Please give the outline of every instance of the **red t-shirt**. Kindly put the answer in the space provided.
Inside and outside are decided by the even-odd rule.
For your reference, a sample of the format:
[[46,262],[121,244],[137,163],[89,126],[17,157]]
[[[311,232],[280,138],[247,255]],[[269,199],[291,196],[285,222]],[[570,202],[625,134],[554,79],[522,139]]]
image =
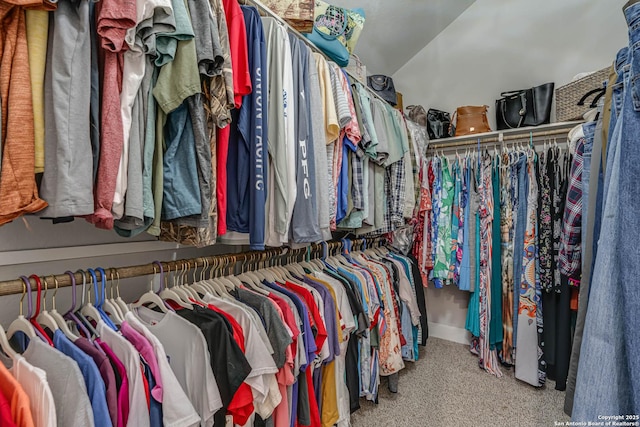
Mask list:
[[[249,71],[247,37],[244,16],[237,0],[223,0],[223,6],[227,23],[233,79],[234,99],[235,108],[240,109],[243,96],[250,94],[252,90],[251,76]],[[229,124],[225,128],[217,129],[217,181],[216,188],[218,217],[217,232],[219,236],[224,235],[227,230],[226,222],[227,204],[226,196],[227,192],[227,159],[230,131]]]
[[227,23],[227,27],[229,40],[231,61],[233,74],[234,97],[235,108],[239,109],[242,104],[242,97],[251,93],[252,88],[251,81],[251,76],[249,70],[247,39],[245,22],[243,13],[237,0],[223,0],[223,6]]
[[287,281],[285,286],[303,298],[309,308],[309,312],[313,319],[317,332],[315,339],[317,350],[316,354],[320,352],[322,347],[328,336],[325,326],[314,298],[310,291],[302,287]]

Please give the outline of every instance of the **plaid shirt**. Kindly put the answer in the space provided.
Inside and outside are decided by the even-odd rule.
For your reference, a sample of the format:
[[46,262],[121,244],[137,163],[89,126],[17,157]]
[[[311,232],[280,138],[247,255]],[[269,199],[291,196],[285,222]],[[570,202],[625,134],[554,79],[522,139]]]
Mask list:
[[559,265],[561,273],[566,276],[575,278],[579,277],[581,264],[581,233],[583,200],[582,183],[582,177],[584,161],[583,157],[585,140],[583,138],[578,141],[570,172],[570,179],[566,202],[560,239]]

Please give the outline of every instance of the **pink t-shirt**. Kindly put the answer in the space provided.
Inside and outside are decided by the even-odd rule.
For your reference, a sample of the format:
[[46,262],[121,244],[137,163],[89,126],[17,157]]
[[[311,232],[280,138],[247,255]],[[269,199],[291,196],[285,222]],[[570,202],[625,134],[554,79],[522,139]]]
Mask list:
[[87,217],[88,221],[103,229],[113,229],[114,220],[111,210],[116,187],[116,182],[124,140],[124,134],[120,103],[120,96],[122,84],[123,55],[128,46],[125,42],[126,31],[136,25],[136,2],[132,0],[125,0],[119,1],[107,0],[96,3],[97,31],[101,42],[100,46],[102,73],[103,78],[102,87],[100,158],[94,194],[95,211],[93,215]]
[[123,335],[137,350],[147,363],[156,382],[156,386],[151,390],[151,394],[157,402],[162,403],[163,399],[163,395],[162,380],[158,363],[153,346],[149,342],[146,338],[125,321],[121,325],[120,331]]
[[125,427],[127,423],[129,415],[129,392],[128,379],[125,366],[123,364],[108,345],[99,339],[94,340],[102,349],[115,367],[121,379],[121,387],[118,393],[118,408],[117,427]]

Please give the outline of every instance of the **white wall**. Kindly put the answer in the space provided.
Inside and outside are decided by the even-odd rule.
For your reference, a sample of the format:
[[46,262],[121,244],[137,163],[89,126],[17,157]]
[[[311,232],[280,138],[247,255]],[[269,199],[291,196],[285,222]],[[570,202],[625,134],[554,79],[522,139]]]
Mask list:
[[[627,30],[622,10],[624,0],[477,0],[462,14],[393,76],[396,88],[403,93],[405,105],[419,104],[452,112],[460,105],[490,105],[489,115],[491,126],[495,129],[494,102],[502,91],[526,88],[552,81],[558,86],[568,82],[579,72],[602,69],[612,63],[619,48],[627,44]],[[437,325],[433,330],[442,331],[453,341],[462,334],[451,334],[450,328],[463,329],[467,310],[468,293],[449,288],[440,290],[429,288],[427,295],[429,321]]]
[[489,104],[490,125],[495,129],[494,105],[501,92],[527,88],[549,82],[556,82],[556,87],[567,83],[579,72],[599,70],[611,64],[619,48],[627,44],[627,30],[622,10],[625,0],[477,0],[430,43],[393,76],[396,88],[403,93],[405,105],[418,104],[452,112],[459,106]]

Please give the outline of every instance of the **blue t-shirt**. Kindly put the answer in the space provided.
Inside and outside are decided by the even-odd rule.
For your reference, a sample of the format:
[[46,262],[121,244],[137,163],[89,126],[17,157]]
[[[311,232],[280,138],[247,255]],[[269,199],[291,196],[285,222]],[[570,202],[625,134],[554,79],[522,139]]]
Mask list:
[[107,404],[106,395],[106,388],[99,371],[93,359],[73,344],[60,330],[56,330],[53,336],[53,341],[55,348],[64,354],[72,358],[78,365],[84,380],[93,411],[94,423],[96,427],[112,427],[112,424]]
[[166,124],[164,129],[166,149],[163,158],[163,199],[161,217],[164,221],[201,214],[202,209],[195,144],[195,137],[189,109],[186,101],[168,115]]

